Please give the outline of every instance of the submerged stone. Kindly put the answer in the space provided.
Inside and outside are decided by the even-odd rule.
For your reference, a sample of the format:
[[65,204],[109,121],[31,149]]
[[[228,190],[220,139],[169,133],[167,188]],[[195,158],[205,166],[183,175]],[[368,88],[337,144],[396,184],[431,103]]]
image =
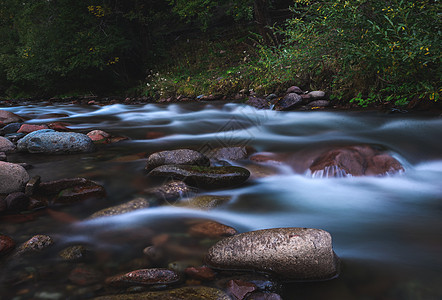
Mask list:
[[195,194],[197,190],[187,185],[181,181],[171,181],[160,186],[148,189],[145,190],[145,193],[154,197],[158,200],[163,201],[174,201],[180,198],[188,197]]
[[152,176],[171,177],[183,181],[189,185],[207,189],[216,188],[221,188],[235,186],[243,183],[249,178],[250,172],[244,168],[235,166],[219,167],[182,166],[169,165],[165,165],[156,168],[148,174]]
[[206,257],[206,261],[210,266],[221,269],[242,270],[249,270],[270,273],[285,280],[312,280],[329,279],[335,277],[338,273],[338,260],[332,248],[332,242],[330,234],[325,231],[317,229],[299,228],[276,228],[247,232],[236,235],[223,239],[210,248]]
[[0,194],[7,194],[15,192],[23,191],[25,186],[29,179],[29,175],[25,169],[21,165],[0,161]]
[[224,204],[230,201],[231,197],[231,196],[206,195],[205,195],[200,195],[202,196],[198,196],[188,199],[184,200],[177,205],[180,206],[199,209],[204,210],[209,210],[215,208]]
[[149,207],[150,205],[149,201],[146,199],[140,197],[125,203],[107,208],[101,210],[91,215],[88,219],[93,219],[101,217],[105,217],[119,215],[131,212],[137,210]]
[[190,226],[189,230],[189,234],[193,236],[201,237],[218,238],[231,236],[237,234],[237,230],[232,227],[213,221],[203,221],[205,222],[200,222]]
[[251,153],[253,149],[247,147],[239,146],[235,146],[231,147],[226,147],[216,148],[212,150],[205,154],[211,159],[218,160],[228,160],[233,161],[245,159],[248,157],[250,151]]
[[159,166],[166,165],[187,165],[210,166],[210,160],[204,155],[197,151],[192,150],[188,149],[177,149],[179,150],[174,150],[157,152],[152,154],[148,157],[145,169],[147,170],[151,170]]
[[50,236],[46,235],[35,235],[30,239],[17,248],[15,255],[16,256],[28,255],[40,253],[41,252],[47,248],[53,245],[54,243],[53,239]]
[[133,271],[125,274],[113,276],[106,279],[106,284],[113,286],[120,287],[125,287],[139,285],[165,285],[175,283],[180,279],[178,274],[172,270],[159,268],[153,268],[151,269],[142,269]]

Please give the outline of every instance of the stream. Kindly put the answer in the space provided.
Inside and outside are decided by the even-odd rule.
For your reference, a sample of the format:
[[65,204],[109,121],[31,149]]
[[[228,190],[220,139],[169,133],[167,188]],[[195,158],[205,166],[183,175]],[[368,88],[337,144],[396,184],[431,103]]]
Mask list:
[[[166,267],[170,262],[200,259],[208,241],[186,239],[186,226],[197,220],[214,220],[235,228],[240,232],[277,227],[303,227],[324,229],[332,235],[334,252],[341,258],[341,273],[337,279],[319,282],[283,282],[278,293],[285,299],[442,299],[442,217],[442,117],[419,114],[390,114],[378,112],[332,112],[328,111],[284,112],[260,110],[240,104],[208,103],[189,104],[84,106],[74,105],[32,105],[1,108],[31,118],[27,123],[40,124],[58,121],[69,123],[72,130],[84,133],[97,129],[130,139],[113,144],[99,146],[94,153],[69,155],[50,155],[19,153],[8,154],[8,162],[25,162],[33,167],[27,171],[31,176],[40,175],[43,181],[80,177],[91,179],[105,187],[107,195],[104,199],[94,199],[68,206],[50,207],[52,214],[42,210],[35,212],[28,222],[16,222],[0,217],[0,233],[11,236],[20,244],[36,234],[49,234],[57,242],[49,252],[21,267],[9,262],[0,261],[0,299],[77,299],[90,298],[103,294],[100,282],[78,287],[67,279],[76,264],[61,262],[56,253],[70,245],[85,244],[96,252],[95,258],[80,265],[97,269],[106,277],[142,266],[142,251],[154,236],[168,234],[171,245],[176,245],[178,255],[167,258]],[[174,202],[113,217],[85,220],[88,216],[101,209],[126,202],[142,194],[143,190],[162,183],[147,176],[144,170],[147,155],[158,151],[187,148],[203,151],[232,145],[248,146],[258,152],[275,153],[283,158],[280,164],[258,163],[246,159],[229,163],[251,169],[252,177],[244,184],[235,188],[210,191],[200,190],[199,194],[232,196],[228,203],[207,211],[185,208]],[[381,177],[367,176],[362,177],[318,178],[309,173],[308,166],[325,149],[335,146],[369,144],[385,150],[402,164],[405,171],[394,175]],[[43,116],[50,113],[67,114],[59,117]],[[182,253],[191,248],[188,255]]]

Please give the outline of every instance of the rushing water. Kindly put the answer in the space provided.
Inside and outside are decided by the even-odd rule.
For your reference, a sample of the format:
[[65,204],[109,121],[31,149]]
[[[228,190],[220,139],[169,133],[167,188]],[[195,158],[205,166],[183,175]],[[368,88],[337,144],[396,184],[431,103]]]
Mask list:
[[[130,140],[101,147],[92,154],[61,156],[19,154],[9,155],[9,160],[31,163],[30,175],[41,175],[43,181],[79,176],[92,179],[105,186],[108,195],[105,200],[88,201],[68,207],[52,208],[80,221],[67,222],[58,214],[41,213],[31,221],[17,224],[0,220],[0,231],[22,242],[37,233],[51,234],[56,239],[58,251],[67,245],[84,243],[103,255],[92,262],[108,276],[114,271],[130,271],[122,266],[140,255],[143,248],[149,245],[143,239],[161,232],[170,234],[178,248],[182,247],[183,226],[195,219],[212,219],[237,228],[240,232],[275,227],[307,227],[324,229],[331,233],[335,252],[343,260],[340,278],[325,282],[283,283],[283,299],[440,299],[442,295],[442,238],[442,118],[431,116],[358,112],[280,112],[259,110],[238,104],[207,104],[127,106],[118,104],[109,106],[29,106],[6,108],[18,114],[31,117],[30,123],[68,122],[75,131],[84,132],[99,128],[113,134],[127,136]],[[286,163],[274,165],[253,163],[247,160],[230,163],[251,169],[253,174],[260,172],[269,176],[254,176],[243,186],[209,193],[233,196],[230,202],[210,211],[199,211],[171,205],[150,208],[119,216],[87,221],[81,221],[99,209],[130,200],[155,183],[143,171],[146,155],[161,150],[188,148],[203,150],[227,145],[247,145],[259,152],[278,153]],[[315,157],[330,146],[368,144],[383,148],[403,164],[405,172],[391,176],[377,177],[313,178],[306,169]],[[94,288],[83,293],[74,292],[66,277],[72,268],[59,263],[53,253],[38,263],[55,266],[55,275],[12,284],[0,297],[43,298],[44,293],[61,297],[81,298],[96,295]],[[65,113],[67,117],[44,119],[36,118],[49,113]],[[32,275],[32,265],[25,268]]]

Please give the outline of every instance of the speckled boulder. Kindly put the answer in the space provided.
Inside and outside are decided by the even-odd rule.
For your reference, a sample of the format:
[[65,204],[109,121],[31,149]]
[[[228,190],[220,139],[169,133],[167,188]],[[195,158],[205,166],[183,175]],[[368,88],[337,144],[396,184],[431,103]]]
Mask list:
[[44,130],[40,130],[30,133],[18,141],[17,147],[19,151],[26,151],[32,153],[45,153],[58,154],[73,153],[90,152],[95,149],[92,140],[87,136],[81,133],[65,132],[57,132],[51,129],[46,129]]
[[15,150],[15,146],[12,142],[5,138],[0,136],[0,152],[10,152]]
[[179,149],[177,150],[165,151],[157,152],[152,154],[148,157],[147,162],[145,169],[147,170],[151,170],[159,166],[166,165],[187,165],[210,166],[210,160],[204,155],[199,152],[193,150],[187,149]]
[[175,179],[181,180],[192,186],[209,189],[216,188],[221,188],[235,186],[243,183],[249,178],[250,172],[244,168],[235,166],[219,167],[182,166],[169,165],[165,165],[156,168],[148,174],[152,176],[171,177]]
[[317,229],[299,228],[278,228],[274,229],[270,229],[247,232],[226,238],[220,241],[209,249],[206,258],[206,262],[214,268],[238,270],[251,270],[270,273],[285,280],[304,280],[329,279],[337,275],[338,271],[338,260],[332,248],[332,240],[330,234],[325,231]]
[[175,283],[180,279],[178,274],[172,270],[159,268],[154,268],[150,269],[143,269],[132,271],[128,273],[120,275],[113,276],[106,279],[106,284],[119,287],[150,285],[165,285]]
[[21,166],[17,164],[9,163],[0,161],[0,194],[7,194],[24,190],[24,188],[29,179],[29,176],[26,170]]
[[96,300],[136,300],[140,299],[149,300],[213,300],[232,300],[229,296],[222,291],[215,288],[203,286],[196,286],[194,287],[184,287],[176,289],[161,291],[153,291],[141,293],[129,294],[111,295],[94,298]]
[[88,219],[93,219],[101,217],[105,217],[118,215],[131,212],[137,210],[149,207],[149,201],[146,199],[140,197],[125,203],[107,208],[101,210],[91,215]]

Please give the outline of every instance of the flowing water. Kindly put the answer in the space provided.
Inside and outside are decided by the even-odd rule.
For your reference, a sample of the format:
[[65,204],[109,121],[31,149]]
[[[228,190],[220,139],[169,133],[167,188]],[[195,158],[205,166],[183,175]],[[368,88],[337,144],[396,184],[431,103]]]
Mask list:
[[[337,279],[321,282],[301,282],[283,283],[281,293],[284,299],[441,299],[442,295],[442,217],[442,117],[405,114],[387,114],[376,112],[280,112],[259,110],[239,104],[200,104],[147,105],[76,106],[72,105],[42,106],[35,105],[7,108],[17,114],[31,117],[30,123],[68,122],[73,130],[81,132],[101,129],[113,134],[127,136],[130,140],[100,147],[94,153],[65,156],[18,154],[8,156],[8,160],[31,163],[30,175],[40,175],[43,181],[72,177],[87,177],[105,186],[108,196],[104,199],[87,201],[66,207],[54,207],[51,214],[43,210],[33,215],[33,219],[26,222],[14,222],[0,219],[0,232],[9,235],[21,243],[35,234],[50,234],[56,241],[56,245],[47,255],[20,267],[3,264],[0,299],[38,299],[50,295],[61,298],[86,298],[100,294],[101,284],[82,287],[74,286],[67,278],[75,265],[60,262],[56,253],[68,245],[85,244],[99,254],[91,261],[82,264],[93,266],[107,276],[141,266],[142,249],[150,244],[151,237],[166,233],[179,254],[165,262],[198,258],[207,241],[186,239],[186,226],[198,219],[215,220],[235,228],[241,232],[266,228],[289,227],[321,228],[331,233],[335,252],[342,260],[341,274]],[[209,192],[213,194],[232,196],[231,201],[210,211],[202,211],[183,208],[175,204],[149,208],[124,215],[87,221],[82,221],[97,210],[131,200],[145,189],[159,183],[148,177],[143,171],[147,155],[156,151],[183,148],[190,148],[203,151],[228,145],[252,146],[257,152],[277,153],[286,164],[260,164],[245,160],[230,163],[248,168],[255,174],[243,186]],[[324,178],[312,176],[307,170],[314,157],[332,146],[369,144],[385,150],[403,164],[405,171],[399,174],[382,177],[356,177]],[[42,114],[63,113],[68,117],[41,118]]]

